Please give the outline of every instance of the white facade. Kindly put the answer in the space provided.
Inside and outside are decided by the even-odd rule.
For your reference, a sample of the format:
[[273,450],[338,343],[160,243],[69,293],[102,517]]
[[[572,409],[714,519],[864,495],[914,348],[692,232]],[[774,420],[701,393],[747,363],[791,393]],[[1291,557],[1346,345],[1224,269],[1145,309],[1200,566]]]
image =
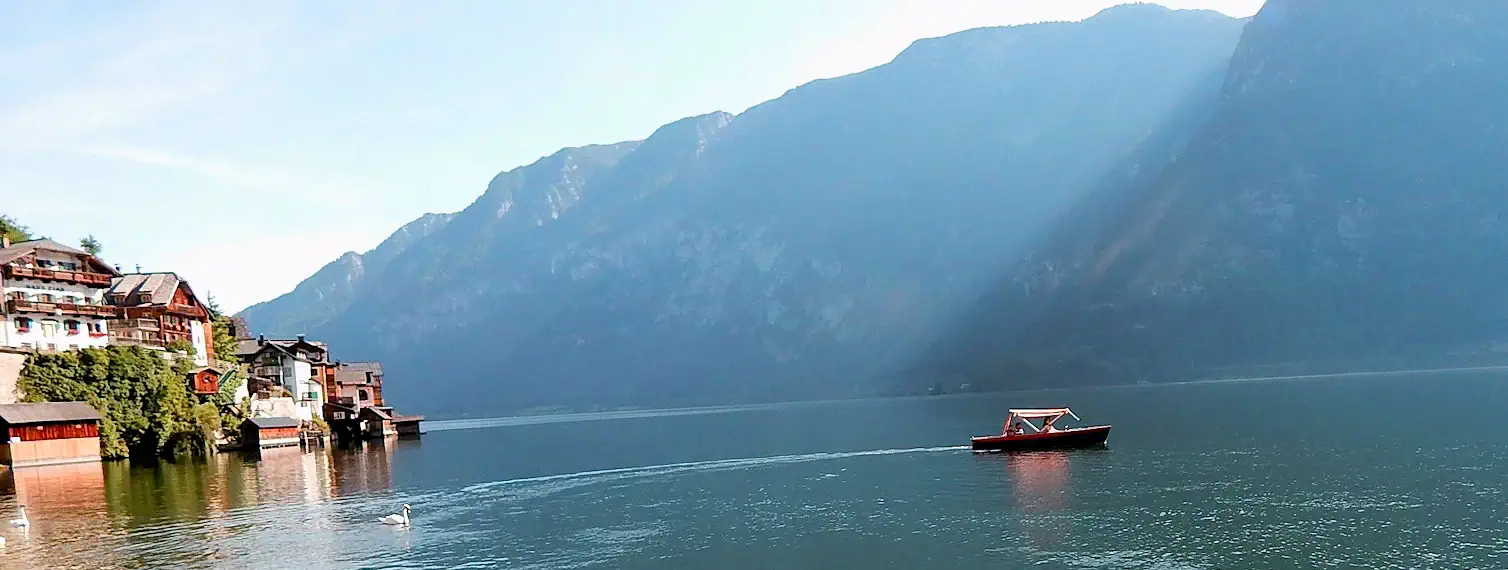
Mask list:
[[[59,307],[49,311],[19,309],[6,311],[0,324],[0,342],[9,347],[22,349],[63,350],[105,347],[108,343],[108,319],[95,315],[82,314]],[[106,307],[103,295],[106,287],[52,280],[0,276],[0,298],[7,302],[13,300],[47,304],[80,305],[90,307]],[[39,264],[46,263],[51,267],[71,270],[81,264],[79,259],[62,253],[40,250],[35,253]]]
[[204,324],[199,321],[190,321],[191,343],[195,351],[194,362],[200,366],[207,366],[209,361],[208,356],[208,332]]
[[314,418],[323,418],[323,404],[325,397],[321,386],[313,377],[313,367],[308,361],[285,354],[278,354],[275,367],[261,365],[255,372],[261,376],[274,379],[291,394],[297,405],[297,417],[302,420],[310,420]]

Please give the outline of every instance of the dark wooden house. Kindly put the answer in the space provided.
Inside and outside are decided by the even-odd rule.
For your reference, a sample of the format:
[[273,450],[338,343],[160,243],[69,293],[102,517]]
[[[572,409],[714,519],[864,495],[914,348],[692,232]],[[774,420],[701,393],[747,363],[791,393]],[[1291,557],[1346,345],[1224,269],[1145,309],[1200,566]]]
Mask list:
[[0,458],[0,462],[15,467],[69,463],[100,462],[99,422],[100,414],[86,402],[60,402],[55,403],[24,403],[0,405]]
[[387,407],[370,406],[360,409],[358,418],[363,422],[364,431],[367,438],[376,439],[398,435],[393,420],[392,409]]
[[286,417],[259,417],[246,419],[241,425],[241,442],[244,449],[257,449],[301,444],[299,438],[301,425],[299,419]]

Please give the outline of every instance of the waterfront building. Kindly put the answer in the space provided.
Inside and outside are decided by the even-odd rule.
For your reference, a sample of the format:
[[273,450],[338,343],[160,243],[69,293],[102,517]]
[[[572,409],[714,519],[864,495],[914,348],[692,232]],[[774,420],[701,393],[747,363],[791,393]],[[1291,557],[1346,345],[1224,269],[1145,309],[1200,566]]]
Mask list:
[[98,462],[101,458],[98,426],[101,415],[86,402],[57,402],[53,403],[20,403],[0,405],[0,449],[0,463],[14,467],[89,462]]
[[301,427],[300,419],[288,417],[254,417],[244,420],[241,426],[241,442],[246,449],[256,449],[285,446],[296,446],[300,444],[299,434]]
[[182,342],[192,347],[194,362],[201,366],[208,366],[216,357],[213,351],[213,332],[210,314],[206,305],[194,292],[187,282],[173,272],[127,274],[113,279],[104,297],[107,303],[121,309],[122,319],[112,324],[110,332],[110,344],[142,346],[154,350],[162,350],[174,342]]
[[55,351],[107,346],[110,320],[119,314],[119,310],[105,303],[103,295],[119,272],[87,252],[48,240],[35,240],[11,244],[8,239],[0,238],[0,317],[0,346],[29,351]]
[[256,399],[264,399],[279,396],[273,392],[285,393],[296,402],[298,419],[309,421],[317,417],[323,419],[323,404],[326,398],[328,378],[333,374],[334,364],[328,361],[328,348],[322,343],[308,341],[302,334],[294,340],[269,340],[263,335],[254,340],[239,341],[237,353],[240,361],[249,365],[256,384],[248,387]]
[[339,362],[334,369],[333,386],[330,392],[331,397],[335,402],[354,407],[358,411],[362,408],[373,406],[384,406],[382,394],[382,386],[383,370],[380,362],[373,361],[369,362]]

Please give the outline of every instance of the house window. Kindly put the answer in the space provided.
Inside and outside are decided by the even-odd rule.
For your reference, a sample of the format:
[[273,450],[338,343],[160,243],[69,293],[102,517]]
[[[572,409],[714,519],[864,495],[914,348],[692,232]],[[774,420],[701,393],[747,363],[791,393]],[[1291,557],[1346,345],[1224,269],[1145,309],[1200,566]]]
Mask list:
[[73,344],[69,345],[69,350],[74,351],[78,351],[80,348],[80,346],[76,344]]
[[67,335],[76,335],[80,334],[80,325],[79,321],[73,320],[68,320],[63,323]]
[[55,320],[49,320],[51,319],[41,321],[41,327],[43,336],[49,338],[56,336],[59,332],[61,323]]
[[364,389],[358,390],[359,399],[363,401],[367,401],[371,399],[368,391]]
[[49,303],[53,301],[53,296],[50,294],[37,294],[35,297],[36,301],[40,303]]
[[18,332],[23,333],[29,332],[32,326],[32,319],[25,317],[19,317],[15,319],[15,325]]

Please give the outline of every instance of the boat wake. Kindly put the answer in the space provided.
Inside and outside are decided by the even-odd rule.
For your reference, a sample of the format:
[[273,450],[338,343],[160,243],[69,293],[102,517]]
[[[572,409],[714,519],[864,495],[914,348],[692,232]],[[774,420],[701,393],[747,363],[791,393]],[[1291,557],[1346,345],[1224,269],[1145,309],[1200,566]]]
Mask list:
[[619,480],[691,473],[737,470],[770,466],[876,456],[947,452],[968,450],[969,446],[955,446],[929,447],[842,452],[832,452],[702,461],[598,470],[514,479],[475,484],[461,489],[465,493],[482,493],[515,487],[526,487],[538,489],[539,483],[568,483],[563,486],[551,486],[547,495],[564,489]]

